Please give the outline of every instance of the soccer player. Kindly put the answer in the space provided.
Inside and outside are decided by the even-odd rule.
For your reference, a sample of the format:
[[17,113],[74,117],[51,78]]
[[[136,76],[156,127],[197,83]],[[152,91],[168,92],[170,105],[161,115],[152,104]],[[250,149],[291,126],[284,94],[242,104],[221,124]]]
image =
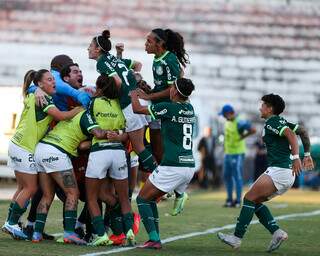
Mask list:
[[299,149],[297,139],[295,134],[299,135],[303,144],[304,150],[303,169],[308,170],[313,169],[313,161],[310,155],[310,142],[309,137],[306,131],[302,126],[288,122],[280,115],[283,111],[285,107],[285,101],[278,95],[273,94],[263,95],[260,110],[261,118],[266,119],[262,136],[267,149],[268,168],[256,181],[245,195],[243,200],[243,204],[237,222],[234,234],[217,233],[220,240],[234,248],[239,248],[243,237],[255,213],[260,222],[273,236],[268,248],[268,252],[278,249],[282,242],[288,239],[288,234],[279,227],[269,210],[263,203],[278,195],[285,193],[293,184],[296,176],[300,173],[302,166],[299,156]]
[[[99,194],[103,180],[106,179],[107,174],[111,178],[115,188],[121,208],[126,237],[129,244],[134,244],[135,236],[132,229],[133,223],[133,216],[129,200],[128,185],[128,169],[126,155],[124,147],[121,141],[125,141],[128,137],[126,133],[119,136],[116,132],[109,132],[106,139],[99,139],[93,138],[91,150],[89,157],[88,166],[86,172],[86,186],[89,210],[92,218],[92,223],[97,235],[90,244],[95,246],[109,244],[109,240],[105,230],[104,223],[100,207],[97,202],[99,198]],[[125,120],[118,101],[119,91],[116,86],[115,81],[112,77],[103,74],[98,77],[96,84],[96,93],[90,107],[90,111],[101,128],[110,131],[122,131],[125,127]],[[111,204],[108,202],[111,207],[116,203]]]
[[165,102],[154,104],[148,107],[140,104],[137,91],[131,92],[133,110],[135,113],[148,114],[152,116],[152,118],[161,120],[161,130],[164,147],[164,155],[161,164],[152,173],[141,190],[136,200],[138,205],[138,209],[149,237],[149,240],[142,245],[141,248],[149,248],[158,249],[162,248],[159,231],[159,219],[157,207],[155,200],[170,191],[175,190],[180,194],[184,193],[195,172],[195,164],[192,151],[192,142],[193,128],[195,121],[195,117],[194,110],[188,99],[194,89],[194,85],[190,79],[179,78],[170,89],[170,96],[171,102]]
[[131,91],[137,89],[137,84],[132,70],[139,71],[135,69],[135,61],[132,62],[133,70],[127,68],[127,65],[120,59],[110,54],[111,47],[110,34],[109,30],[104,30],[102,34],[93,38],[88,48],[88,52],[89,58],[97,61],[97,71],[101,74],[106,74],[113,77],[115,79],[118,90],[120,90],[120,106],[124,114],[126,121],[126,131],[128,134],[134,150],[139,156],[145,168],[153,171],[157,165],[153,158],[152,154],[146,149],[143,142],[144,136],[144,126],[148,124],[144,115],[140,115],[133,113],[130,95]]
[[66,112],[61,112],[53,103],[51,96],[46,96],[46,103],[39,107],[36,105],[34,93],[27,93],[29,87],[32,82],[43,90],[48,95],[53,95],[55,92],[55,80],[48,70],[42,69],[36,72],[32,70],[28,71],[25,76],[23,88],[24,104],[24,108],[16,131],[10,142],[8,152],[9,157],[8,166],[14,169],[17,182],[18,188],[12,199],[7,220],[2,229],[10,234],[15,238],[20,239],[27,239],[27,235],[24,234],[18,224],[18,220],[26,210],[30,199],[38,189],[38,180],[37,169],[34,160],[34,154],[36,145],[40,139],[44,136],[48,128],[49,124],[53,119],[58,120],[63,120],[70,119],[78,113],[80,109],[76,109]]
[[[170,88],[176,79],[183,76],[183,70],[189,62],[187,53],[184,48],[184,41],[182,36],[177,32],[167,29],[156,28],[147,34],[145,45],[145,49],[148,54],[154,54],[153,66],[152,67],[154,82],[154,87],[150,93],[139,92],[140,98],[151,101],[152,104],[163,102],[170,102]],[[150,140],[153,154],[155,157],[158,163],[160,163],[163,155],[163,148],[160,131],[161,125],[160,120],[153,120],[149,122],[150,134]],[[179,209],[183,209],[183,206],[188,197],[186,193],[181,195],[175,191],[176,199],[172,214],[174,216],[180,213]]]
[[81,141],[85,140],[92,135],[101,139],[106,137],[106,131],[101,130],[89,112],[83,110],[68,122],[59,122],[40,142],[37,146],[35,152],[35,161],[38,167],[39,177],[39,183],[44,193],[37,209],[37,214],[34,232],[32,238],[33,243],[42,241],[42,235],[48,212],[55,194],[55,189],[54,181],[61,188],[66,196],[64,214],[65,223],[64,228],[64,235],[63,239],[65,243],[86,244],[86,242],[78,237],[74,232],[77,215],[77,206],[79,193],[71,161],[69,156],[78,156],[77,149]]

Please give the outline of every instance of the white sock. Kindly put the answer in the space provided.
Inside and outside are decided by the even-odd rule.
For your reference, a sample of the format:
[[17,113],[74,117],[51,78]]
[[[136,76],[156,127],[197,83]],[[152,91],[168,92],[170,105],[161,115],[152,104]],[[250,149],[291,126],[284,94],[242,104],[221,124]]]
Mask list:
[[83,229],[84,229],[84,225],[86,225],[82,223],[77,220],[76,222],[75,229],[79,228],[79,227]]
[[35,222],[30,222],[28,219],[27,222],[26,226],[30,226],[34,227]]

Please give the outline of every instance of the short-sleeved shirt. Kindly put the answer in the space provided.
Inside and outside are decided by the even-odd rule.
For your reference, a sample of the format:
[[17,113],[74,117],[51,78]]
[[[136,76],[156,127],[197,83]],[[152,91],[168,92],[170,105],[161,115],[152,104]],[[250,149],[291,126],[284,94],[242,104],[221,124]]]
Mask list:
[[111,54],[107,53],[100,56],[97,62],[97,67],[96,65],[97,71],[101,74],[106,74],[109,76],[113,76],[117,74],[122,80],[120,92],[120,100],[119,98],[121,109],[126,108],[131,102],[130,91],[137,89],[137,84],[132,70],[128,68],[127,63],[128,65],[128,60],[126,60],[126,64],[123,60],[117,58]]
[[164,154],[160,165],[167,166],[194,167],[195,165],[192,148],[193,144],[192,137],[193,139],[193,130],[196,119],[194,114],[194,110],[191,104],[187,102],[182,103],[172,102],[161,102],[163,103],[153,104],[149,106],[149,111],[153,119],[161,119],[161,132],[164,148]]
[[52,97],[48,96],[46,97],[47,103],[40,107],[36,105],[35,98],[35,94],[31,93],[26,96],[24,103],[24,108],[20,118],[20,120],[15,133],[12,138],[11,141],[17,145],[27,150],[32,153],[34,153],[36,145],[40,141],[47,131],[49,125],[53,118],[46,113],[50,108],[55,107],[52,100]]
[[[153,63],[153,68],[152,66],[155,87],[152,90],[152,92],[159,92],[164,90],[174,83],[175,80],[180,77],[181,70],[179,62],[175,54],[172,53],[168,51],[166,51],[162,56],[158,58],[154,58]],[[169,102],[171,98],[167,98],[165,99],[159,99],[152,101],[153,105],[154,103],[165,102],[163,101]]]
[[94,118],[91,116],[90,111],[82,111],[75,116],[69,120],[60,121],[41,141],[43,143],[49,144],[54,146],[63,152],[69,155],[74,156],[78,156],[77,149],[80,143],[90,137],[90,131],[94,128],[99,127]]
[[262,137],[267,149],[267,154],[268,166],[284,168],[292,168],[292,162],[290,158],[291,152],[287,138],[283,135],[285,128],[290,128],[294,132],[298,129],[298,125],[293,123],[287,122],[284,118],[280,116],[275,115],[266,120],[263,131]]
[[[89,107],[91,115],[94,117],[97,123],[101,129],[115,131],[124,130],[125,126],[125,118],[120,107],[119,101],[116,99],[109,99],[105,97],[99,97],[93,99]],[[95,151],[107,149],[124,149],[123,143],[118,142],[111,142],[106,139],[98,139],[93,136],[91,151]]]

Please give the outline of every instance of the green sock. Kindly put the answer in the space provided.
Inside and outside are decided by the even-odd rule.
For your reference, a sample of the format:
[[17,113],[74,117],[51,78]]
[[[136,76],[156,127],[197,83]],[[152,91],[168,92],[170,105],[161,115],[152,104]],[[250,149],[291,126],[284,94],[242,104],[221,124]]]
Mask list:
[[67,232],[74,232],[76,222],[77,218],[77,211],[75,210],[66,210],[64,214],[65,224],[64,230]]
[[123,214],[123,219],[124,229],[125,235],[131,228],[132,230],[133,222],[133,216],[132,212],[127,212],[129,213]]
[[234,235],[240,238],[243,238],[244,234],[245,234],[246,230],[250,223],[253,217],[255,210],[255,203],[244,198],[243,203],[243,205],[241,209],[239,217],[238,217],[236,226],[235,230]]
[[152,154],[146,149],[145,150],[139,153],[138,155],[144,168],[147,170],[153,171],[157,166],[157,164],[154,159]]
[[9,206],[8,211],[8,215],[6,221],[7,222],[9,222],[10,217],[12,212],[12,208],[14,204],[14,202],[12,201]]
[[151,201],[150,204],[154,218],[154,221],[157,233],[159,234],[159,238],[160,237],[159,228],[159,216],[157,207],[157,203],[155,201]]
[[267,206],[263,204],[257,204],[255,207],[255,213],[258,218],[260,223],[272,234],[277,230],[279,229],[279,227],[273,217]]
[[143,223],[147,232],[149,236],[149,240],[155,241],[159,241],[160,239],[159,235],[156,229],[154,218],[152,210],[150,203],[150,201],[147,201],[138,196],[136,200],[138,206],[139,212],[142,218]]
[[43,213],[37,213],[36,216],[35,226],[34,231],[37,232],[43,233],[44,227],[46,222],[47,216],[47,214]]
[[17,202],[13,202],[13,203],[10,216],[9,219],[9,224],[12,225],[18,224],[18,222],[23,213],[26,211],[26,208],[21,208]]
[[105,234],[106,230],[105,231],[104,221],[101,215],[97,216],[92,218],[92,224],[95,231],[98,236],[103,236]]
[[110,227],[112,230],[114,235],[119,235],[124,232],[123,229],[122,217],[121,208],[119,204],[118,203],[111,209],[110,216]]

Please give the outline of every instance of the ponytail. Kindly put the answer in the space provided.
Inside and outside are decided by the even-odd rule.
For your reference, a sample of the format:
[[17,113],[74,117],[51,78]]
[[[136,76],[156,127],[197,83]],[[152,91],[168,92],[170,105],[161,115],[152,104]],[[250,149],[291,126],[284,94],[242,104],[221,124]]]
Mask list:
[[159,42],[163,41],[164,47],[164,48],[173,53],[176,55],[181,65],[184,67],[189,63],[189,57],[184,48],[184,40],[182,36],[177,32],[175,32],[170,29],[166,29],[164,30],[160,28],[157,28],[152,30],[152,32],[155,36],[156,41],[159,43]]
[[27,96],[27,92],[31,84],[34,79],[36,72],[35,70],[30,70],[28,71],[27,71],[24,77],[24,80],[22,88],[22,94],[24,98]]

